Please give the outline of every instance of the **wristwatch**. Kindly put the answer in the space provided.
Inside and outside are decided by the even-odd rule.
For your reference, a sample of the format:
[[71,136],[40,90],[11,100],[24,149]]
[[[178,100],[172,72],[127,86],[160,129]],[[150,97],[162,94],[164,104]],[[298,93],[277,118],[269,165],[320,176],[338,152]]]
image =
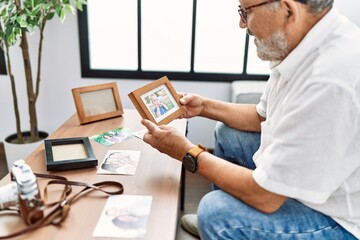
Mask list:
[[185,168],[186,169],[191,172],[194,173],[197,171],[198,164],[197,163],[197,158],[200,153],[206,151],[208,151],[206,147],[200,144],[198,144],[198,145],[189,150],[186,154],[183,159],[183,164]]

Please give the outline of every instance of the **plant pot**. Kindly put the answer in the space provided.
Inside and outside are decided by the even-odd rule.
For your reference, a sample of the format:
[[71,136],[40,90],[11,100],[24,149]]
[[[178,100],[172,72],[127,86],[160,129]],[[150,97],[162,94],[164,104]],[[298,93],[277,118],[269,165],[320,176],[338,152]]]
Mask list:
[[[20,144],[11,143],[13,140],[17,138],[17,134],[13,134],[9,136],[4,139],[4,147],[7,165],[9,172],[12,167],[14,162],[15,161],[19,159],[24,159],[36,149],[43,141],[48,135],[48,133],[41,131],[39,131],[39,135],[41,139],[41,140],[34,142],[30,143]],[[26,131],[21,133],[23,137],[28,137],[30,136],[30,132],[28,131]]]

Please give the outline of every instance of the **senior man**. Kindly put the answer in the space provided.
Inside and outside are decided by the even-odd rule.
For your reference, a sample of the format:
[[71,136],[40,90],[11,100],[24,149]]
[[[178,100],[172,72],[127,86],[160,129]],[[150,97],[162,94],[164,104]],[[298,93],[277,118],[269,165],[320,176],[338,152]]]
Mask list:
[[219,121],[215,133],[215,147],[213,156],[200,145],[195,145],[170,126],[157,126],[146,119],[141,122],[149,130],[144,136],[144,141],[160,151],[183,162],[188,170],[199,173],[214,183],[214,190],[202,198],[196,215],[184,215],[182,224],[186,230],[205,239],[360,239],[360,43],[360,30],[333,7],[333,0],[239,0],[240,27],[254,36],[258,57],[270,62],[272,72],[260,101],[257,105],[232,104],[202,97],[195,94],[180,94],[182,103],[186,109],[183,118],[199,116]]

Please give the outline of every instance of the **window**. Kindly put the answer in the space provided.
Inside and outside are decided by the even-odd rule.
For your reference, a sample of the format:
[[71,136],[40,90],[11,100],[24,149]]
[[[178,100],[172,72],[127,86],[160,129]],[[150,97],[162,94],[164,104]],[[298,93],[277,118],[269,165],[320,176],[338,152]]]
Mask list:
[[166,75],[172,80],[198,80],[213,81],[252,80],[267,80],[269,71],[267,64],[256,57],[255,47],[246,32],[239,28],[239,18],[236,1],[198,0],[149,0],[145,1],[123,0],[104,0],[100,1],[88,0],[88,4],[84,11],[78,13],[81,56],[82,77],[154,79]]

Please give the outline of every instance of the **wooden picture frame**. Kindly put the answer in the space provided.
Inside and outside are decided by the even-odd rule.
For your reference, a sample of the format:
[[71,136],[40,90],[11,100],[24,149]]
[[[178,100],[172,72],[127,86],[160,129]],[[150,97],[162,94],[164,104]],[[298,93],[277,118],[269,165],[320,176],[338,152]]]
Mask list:
[[95,156],[90,142],[88,137],[81,137],[77,138],[50,139],[44,140],[45,147],[46,163],[47,171],[54,171],[74,169],[93,167],[98,166],[98,161]]
[[179,97],[175,90],[172,86],[168,78],[165,76],[163,77],[135,90],[128,94],[129,97],[132,102],[142,118],[148,119],[154,123],[158,125],[168,124],[173,120],[178,117],[184,112],[185,108],[181,105],[179,101]]
[[118,91],[116,82],[95,85],[76,88],[72,88],[72,92],[78,117],[80,124],[84,124],[92,122],[110,118],[120,116],[123,114],[123,110],[120,98]]

